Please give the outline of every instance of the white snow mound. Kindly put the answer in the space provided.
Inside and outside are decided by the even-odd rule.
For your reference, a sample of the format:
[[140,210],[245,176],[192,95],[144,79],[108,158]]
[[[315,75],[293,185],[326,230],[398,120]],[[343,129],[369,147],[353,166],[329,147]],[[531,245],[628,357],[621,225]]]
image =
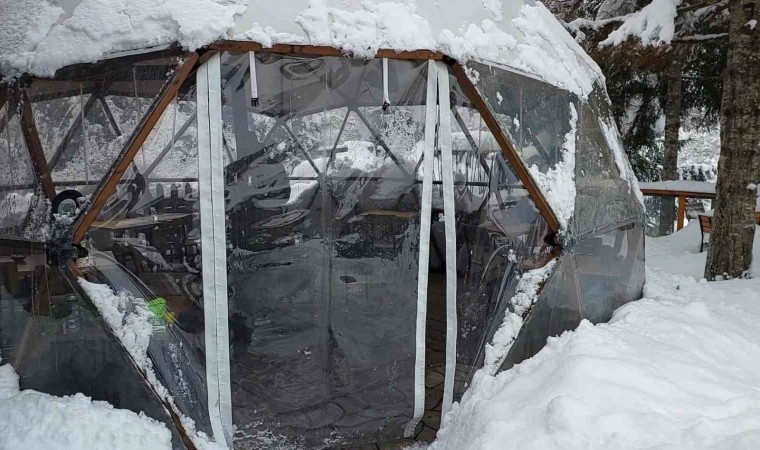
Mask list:
[[[704,253],[696,254],[699,233],[692,229],[665,238],[648,240],[647,280],[643,299],[626,305],[617,310],[609,323],[594,325],[584,320],[578,329],[551,339],[536,356],[494,377],[481,370],[462,400],[443,421],[443,427],[429,450],[590,449],[760,449],[760,321],[760,279],[708,282],[698,279],[704,268]],[[674,268],[688,274],[674,274],[669,271]]]
[[45,450],[49,449],[64,450],[99,449],[120,450],[171,450],[171,434],[164,424],[142,414],[115,408],[105,401],[94,401],[83,394],[61,397],[54,396],[32,390],[19,391],[19,378],[10,364],[0,366],[0,448],[7,450]]

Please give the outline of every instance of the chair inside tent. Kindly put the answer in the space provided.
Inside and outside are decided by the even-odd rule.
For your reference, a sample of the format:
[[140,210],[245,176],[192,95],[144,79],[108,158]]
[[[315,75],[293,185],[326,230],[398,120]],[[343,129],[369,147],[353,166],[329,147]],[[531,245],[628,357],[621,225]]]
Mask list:
[[[463,397],[477,370],[495,374],[537,354],[549,338],[576,327],[583,320],[606,322],[616,307],[641,296],[644,278],[642,213],[601,85],[585,97],[505,66],[480,60],[461,63],[434,51],[379,52],[376,58],[356,58],[329,47],[283,45],[266,48],[253,42],[221,41],[192,53],[172,49],[122,56],[59,69],[53,78],[26,77],[0,87],[0,170],[0,355],[18,371],[21,387],[64,396],[78,392],[157,419],[172,430],[174,448],[201,448],[205,437],[235,449],[295,449],[390,448],[434,439],[443,415]],[[569,169],[572,213],[562,214],[543,180],[558,176]],[[517,325],[510,340],[499,343],[509,323]]]

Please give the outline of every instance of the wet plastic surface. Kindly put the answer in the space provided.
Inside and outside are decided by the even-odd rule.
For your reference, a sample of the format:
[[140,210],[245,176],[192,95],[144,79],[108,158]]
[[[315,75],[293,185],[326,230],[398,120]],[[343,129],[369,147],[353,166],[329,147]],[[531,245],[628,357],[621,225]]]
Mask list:
[[224,128],[232,159],[225,169],[228,229],[233,418],[236,427],[235,444],[240,448],[321,447],[333,442],[371,441],[400,437],[413,412],[419,224],[418,169],[424,135],[426,63],[389,61],[390,106],[383,111],[382,60],[361,61],[342,58],[298,58],[259,53],[257,59],[258,102],[251,102],[248,54],[225,54],[222,59]]
[[19,375],[21,389],[32,389],[58,396],[82,393],[96,400],[106,401],[115,407],[143,413],[162,422],[172,431],[174,448],[184,448],[171,419],[157,397],[132,364],[127,353],[110,332],[92,304],[81,296],[75,280],[55,267],[46,265],[45,249],[41,244],[0,242],[1,277],[0,282],[0,352],[3,364],[10,363]]
[[100,282],[108,284],[117,291],[125,290],[148,303],[156,316],[148,352],[160,382],[170,393],[181,412],[195,421],[198,430],[211,434],[207,397],[204,336],[205,324],[202,293],[200,215],[198,204],[198,154],[195,118],[196,94],[193,76],[182,87],[176,100],[167,108],[123,178],[115,193],[111,196],[82,244],[90,250],[89,263]]

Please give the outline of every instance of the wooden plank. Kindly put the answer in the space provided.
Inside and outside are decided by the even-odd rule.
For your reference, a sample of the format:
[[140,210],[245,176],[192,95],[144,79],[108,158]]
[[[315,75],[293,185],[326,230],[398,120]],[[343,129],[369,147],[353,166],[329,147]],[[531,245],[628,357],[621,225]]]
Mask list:
[[678,191],[655,189],[641,189],[642,194],[646,196],[652,196],[675,197],[683,196],[689,198],[714,199],[716,195],[713,193],[698,192],[682,191]]
[[[225,40],[210,44],[208,48],[214,50],[243,51],[251,51],[284,54],[292,54],[312,56],[335,56],[340,57],[351,56],[350,52],[328,46],[302,45],[294,45],[278,44],[271,47],[265,47],[260,44],[253,42],[229,40]],[[387,49],[381,49],[376,53],[375,57],[392,59],[409,60],[428,60],[430,59],[439,60],[443,59],[443,53],[426,50],[398,51]]]
[[44,194],[50,201],[54,198],[56,194],[55,188],[51,176],[51,172],[48,166],[35,124],[34,117],[31,104],[26,94],[25,90],[22,95],[22,102],[21,123],[23,136],[31,159],[36,176]]
[[197,65],[199,57],[198,53],[191,53],[186,56],[185,60],[163,92],[153,104],[149,112],[144,118],[125,146],[125,149],[110,170],[105,182],[93,197],[91,204],[86,213],[79,220],[73,236],[73,241],[76,245],[83,239],[88,229],[97,218],[109,197],[115,190],[125,172],[142,146],[164,111],[173,100],[183,83]]
[[463,67],[455,61],[448,61],[463,92],[480,114],[482,119],[497,142],[505,159],[509,162],[516,175],[524,186],[551,230],[556,234],[559,230],[559,222],[543,194],[534,181],[516,150],[504,133],[491,111],[475,87],[467,76]]
[[681,230],[684,226],[685,213],[686,201],[685,203],[686,197],[682,195],[678,197],[678,207],[677,226],[677,230]]

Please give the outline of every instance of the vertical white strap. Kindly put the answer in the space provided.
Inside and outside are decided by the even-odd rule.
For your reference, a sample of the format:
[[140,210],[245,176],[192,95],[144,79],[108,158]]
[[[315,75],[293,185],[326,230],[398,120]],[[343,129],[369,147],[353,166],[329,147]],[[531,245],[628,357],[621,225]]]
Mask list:
[[[201,247],[205,336],[206,370],[209,414],[215,441],[231,446],[232,440],[228,440],[222,412],[224,407],[222,402],[220,373],[222,373],[220,366],[224,364],[219,348],[224,348],[228,374],[229,358],[226,339],[220,335],[219,322],[222,312],[218,311],[220,291],[219,287],[222,282],[226,287],[226,259],[222,255],[221,270],[224,275],[224,281],[216,280],[219,273],[217,253],[218,247],[215,222],[217,196],[214,171],[218,170],[217,165],[221,165],[218,146],[215,142],[217,138],[219,124],[212,125],[211,110],[216,108],[213,97],[219,97],[219,63],[218,54],[199,68],[196,75],[197,93],[197,112],[200,214],[201,230]],[[216,65],[216,94],[211,94],[209,75],[214,71]],[[226,288],[220,297],[224,300],[224,327],[226,332]],[[218,107],[221,107],[220,98],[216,98]]]
[[88,136],[86,123],[85,116],[85,104],[83,94],[83,87],[80,83],[80,117],[82,130],[81,147],[83,151],[84,166],[85,172],[85,182],[89,185],[89,176],[90,172],[89,170],[88,143]]
[[382,58],[383,80],[383,110],[387,109],[390,104],[388,82],[388,58]]
[[222,123],[222,105],[220,53],[215,53],[208,62],[209,108],[209,120],[211,159],[211,192],[213,207],[214,254],[216,317],[218,370],[221,419],[224,432],[228,445],[232,447],[232,437],[233,433],[230,376],[227,282],[226,227],[226,212],[224,192],[224,165]]
[[456,241],[452,150],[451,137],[449,86],[449,75],[447,66],[441,62],[436,62],[439,66],[438,74],[439,118],[438,143],[441,152],[443,197],[444,208],[446,275],[446,310],[447,314],[446,337],[446,358],[444,388],[444,393],[442,405],[442,418],[449,411],[453,402],[453,391],[456,365],[457,323],[456,298]]
[[256,65],[256,61],[255,52],[251,51],[249,53],[250,79],[252,104],[255,106],[258,106],[259,97],[258,90],[257,82]]
[[415,430],[425,411],[425,346],[428,292],[429,254],[431,226],[435,139],[435,133],[437,118],[436,96],[437,78],[437,66],[433,60],[429,60],[428,68],[426,102],[425,133],[423,160],[423,178],[421,198],[421,213],[418,270],[416,333],[416,356],[414,378],[415,399],[414,406],[414,416],[407,424],[404,431],[404,437],[409,438],[413,437]]

